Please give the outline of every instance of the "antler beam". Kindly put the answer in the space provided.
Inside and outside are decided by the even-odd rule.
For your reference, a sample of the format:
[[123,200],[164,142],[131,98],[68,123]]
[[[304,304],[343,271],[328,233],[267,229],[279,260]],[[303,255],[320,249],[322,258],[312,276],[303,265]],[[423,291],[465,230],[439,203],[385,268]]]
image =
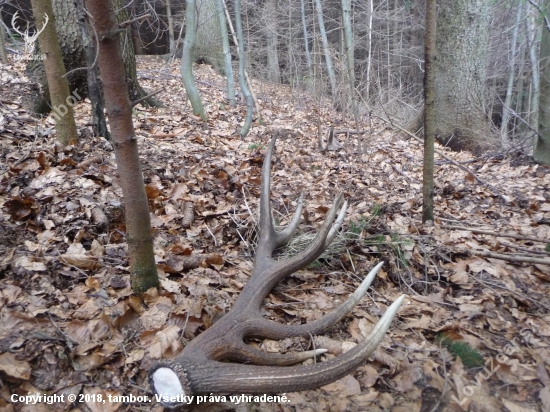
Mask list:
[[[358,288],[343,304],[316,321],[301,325],[287,325],[276,323],[262,317],[260,310],[263,300],[275,285],[285,277],[317,259],[333,240],[343,222],[347,205],[340,193],[315,238],[305,250],[290,259],[277,261],[272,256],[274,250],[288,242],[298,225],[303,205],[303,198],[299,199],[297,209],[288,226],[283,231],[276,231],[273,222],[270,199],[270,175],[271,159],[277,138],[273,136],[263,164],[260,206],[260,236],[256,254],[253,274],[241,292],[230,312],[187,345],[176,359],[158,363],[149,372],[150,385],[153,391],[162,397],[164,406],[171,408],[185,406],[180,402],[167,401],[172,397],[182,398],[199,394],[217,393],[258,394],[291,392],[317,388],[336,380],[351,372],[372,354],[384,336],[404,299],[404,294],[390,306],[367,338],[349,351],[330,360],[309,365],[290,366],[323,353],[325,348],[289,355],[267,354],[244,343],[245,338],[281,339],[294,336],[305,336],[323,333],[346,316],[362,298],[384,262],[373,268]],[[229,363],[225,361],[242,362]]]

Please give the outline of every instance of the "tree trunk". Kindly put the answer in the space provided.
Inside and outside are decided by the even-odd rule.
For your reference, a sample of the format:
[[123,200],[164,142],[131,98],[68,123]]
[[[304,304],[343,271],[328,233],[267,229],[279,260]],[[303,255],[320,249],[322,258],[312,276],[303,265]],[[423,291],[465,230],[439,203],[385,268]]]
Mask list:
[[278,40],[277,27],[276,0],[267,0],[264,6],[264,11],[263,15],[267,40],[267,50],[268,72],[268,81],[275,83],[280,83],[280,78],[279,63],[277,47]]
[[425,47],[425,68],[424,95],[425,99],[424,126],[423,182],[423,198],[422,221],[425,222],[434,220],[434,151],[435,129],[435,92],[434,88],[435,84],[435,70],[434,65],[436,49],[436,0],[426,0]]
[[300,0],[301,6],[301,14],[303,30],[306,58],[307,66],[308,70],[308,74],[310,78],[313,76],[312,63],[309,47],[309,39],[307,27],[307,22],[304,1],[306,0]]
[[169,53],[174,55],[175,51],[175,46],[174,27],[172,14],[170,0],[166,0],[166,11],[168,24],[169,42]]
[[242,140],[248,133],[252,123],[253,103],[251,94],[246,84],[245,73],[245,62],[244,39],[242,27],[241,14],[240,0],[235,0],[234,4],[235,8],[236,36],[237,36],[239,53],[239,81],[242,92],[246,100],[247,108],[246,117],[240,132]]
[[78,143],[78,135],[74,118],[73,106],[80,100],[80,95],[71,96],[68,82],[65,76],[66,73],[56,31],[55,18],[52,7],[51,0],[31,0],[35,21],[37,26],[46,17],[50,18],[48,24],[44,23],[44,27],[38,38],[41,51],[46,57],[44,61],[45,72],[47,78],[48,88],[54,111],[53,116],[56,120],[55,127],[58,141],[65,145]]
[[331,86],[331,92],[333,97],[337,96],[336,95],[336,78],[334,70],[328,41],[324,23],[323,12],[322,5],[320,0],[315,0],[316,9],[317,13],[319,30],[321,35],[323,50],[324,52],[327,71]]
[[227,27],[227,22],[225,16],[223,4],[223,0],[217,0],[218,12],[218,16],[221,30],[222,40],[222,45],[225,63],[225,72],[227,80],[227,99],[231,107],[236,107],[235,94],[234,77],[232,65],[232,61],[229,43],[229,39]]
[[[6,36],[4,25],[0,23],[0,56],[3,64],[7,64],[8,62],[6,50],[5,46]],[[0,7],[0,19],[2,15],[2,7]]]
[[493,138],[485,111],[485,101],[484,94],[490,20],[490,0],[440,0],[437,24],[438,29],[435,89],[436,131],[436,138],[439,142],[456,150],[470,150],[477,155],[489,149],[496,147],[497,141]]
[[[541,84],[539,63],[537,49],[537,42],[539,31],[535,21],[538,12],[531,6],[527,12],[526,27],[528,42],[529,57],[531,65],[531,75],[532,79],[531,84],[532,91],[530,100],[528,105],[530,109],[528,112],[529,123],[536,132],[539,124],[538,118],[539,112],[539,104]],[[543,55],[542,50],[539,55]]]
[[194,48],[194,56],[197,61],[204,61],[213,66],[216,71],[224,74],[224,59],[221,36],[220,26],[217,19],[218,11],[216,0],[198,0],[197,5],[197,11],[198,15],[197,19],[196,36],[196,40]]
[[[544,24],[542,30],[542,36],[540,50],[540,62],[542,71],[542,75],[540,79],[540,87],[538,121],[538,128],[539,134],[536,140],[533,156],[535,161],[546,165],[550,165],[550,31]],[[546,5],[546,16],[550,11],[550,5]]]
[[132,121],[132,108],[128,95],[128,90],[125,75],[118,29],[118,24],[112,1],[98,0],[86,0],[87,9],[92,17],[93,24],[99,39],[98,63],[104,84],[104,92],[106,104],[114,145],[115,154],[124,200],[126,219],[126,228],[132,287],[133,291],[137,293],[144,292],[152,287],[157,287],[159,282],[154,256],[148,203],[140,163],[136,137]]
[[365,99],[368,105],[370,102],[370,82],[372,62],[372,24],[374,11],[373,6],[373,0],[368,0],[368,15],[367,38],[367,56],[366,81],[366,88],[365,92],[366,94]]
[[105,104],[101,90],[99,76],[99,69],[95,63],[97,52],[95,41],[89,20],[89,17],[85,10],[84,0],[76,0],[75,3],[77,10],[81,34],[80,38],[83,46],[86,58],[88,95],[91,101],[93,129],[94,135],[104,137],[110,141],[110,134],[107,127],[105,115]]
[[517,36],[521,20],[523,3],[519,2],[517,7],[516,16],[516,21],[512,33],[510,56],[510,69],[504,105],[502,113],[501,133],[501,137],[505,145],[508,146],[510,142],[510,139],[508,135],[508,125],[510,117],[510,111],[512,99],[512,93],[514,86],[514,80],[516,61]]
[[186,29],[181,61],[180,70],[182,78],[186,91],[188,97],[191,103],[194,114],[200,116],[206,123],[207,117],[203,105],[194,80],[192,68],[193,62],[193,49],[196,37],[196,13],[195,0],[186,0]]
[[[355,87],[354,64],[354,44],[353,37],[351,0],[341,0],[343,28],[344,34],[344,42],[346,61],[348,76],[348,82],[350,97],[350,102],[355,121],[357,131],[359,132],[360,129],[359,124],[359,116],[355,96]],[[362,145],[359,143],[359,153],[362,149]]]
[[[69,90],[75,91],[83,98],[88,97],[87,88],[87,78],[85,70],[79,70],[73,71],[73,69],[86,67],[86,61],[84,51],[80,39],[80,31],[77,25],[78,18],[76,8],[73,2],[69,2],[61,0],[51,0],[53,13],[50,17],[55,17],[55,28],[57,32],[65,69],[70,72],[67,78],[69,86]],[[25,103],[29,110],[33,113],[45,115],[49,113],[51,109],[51,99],[47,84],[47,79],[43,62],[39,60],[30,60],[27,65],[26,72],[29,77],[39,84],[41,93],[37,93],[25,99]],[[49,24],[54,24],[52,19]],[[42,51],[35,53],[38,55]]]

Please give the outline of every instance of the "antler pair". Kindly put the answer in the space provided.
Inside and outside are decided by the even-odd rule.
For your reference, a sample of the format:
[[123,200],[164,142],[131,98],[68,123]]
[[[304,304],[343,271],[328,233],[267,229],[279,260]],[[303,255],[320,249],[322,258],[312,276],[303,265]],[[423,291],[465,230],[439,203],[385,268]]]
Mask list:
[[35,41],[45,28],[49,20],[49,16],[46,14],[44,14],[44,22],[41,29],[38,28],[38,22],[36,22],[36,32],[32,35],[29,34],[29,24],[27,21],[27,29],[23,32],[18,29],[16,25],[16,21],[18,17],[18,11],[16,11],[13,16],[11,22],[13,30],[21,36],[25,43],[25,54],[30,53]]
[[230,312],[188,344],[179,356],[173,360],[156,364],[148,373],[152,390],[162,397],[162,403],[167,407],[181,406],[183,397],[209,393],[258,394],[292,392],[316,388],[334,381],[350,373],[372,354],[384,336],[404,299],[404,294],[392,304],[366,339],[349,351],[330,360],[309,365],[289,366],[326,352],[321,349],[286,355],[266,353],[244,343],[244,338],[264,338],[276,340],[297,336],[307,336],[323,333],[346,316],[363,297],[383,263],[376,265],[354,293],[341,305],[318,320],[306,324],[296,325],[279,324],[262,317],[260,310],[263,300],[275,285],[285,277],[316,260],[333,240],[344,220],[347,202],[343,203],[339,213],[337,211],[343,200],[342,193],[338,196],[318,233],[307,249],[287,260],[277,261],[271,256],[274,250],[288,242],[298,225],[303,205],[303,198],[299,199],[297,209],[290,223],[284,230],[277,232],[273,224],[270,200],[270,168],[276,137],[273,137],[263,164],[260,205],[260,236],[256,254],[253,274],[241,292]]

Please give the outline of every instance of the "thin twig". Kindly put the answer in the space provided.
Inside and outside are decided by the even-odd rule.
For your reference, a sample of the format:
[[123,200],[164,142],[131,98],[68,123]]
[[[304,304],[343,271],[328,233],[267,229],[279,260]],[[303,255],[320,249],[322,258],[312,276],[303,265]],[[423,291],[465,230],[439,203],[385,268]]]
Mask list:
[[161,92],[167,90],[164,87],[152,92],[145,96],[137,100],[132,102],[132,107],[134,107],[138,104],[147,99]]
[[[516,263],[530,263],[535,264],[550,265],[550,258],[547,259],[534,257],[530,256],[520,255],[504,254],[481,250],[464,250],[464,252],[470,255],[486,257]],[[544,279],[550,280],[550,277],[546,276],[545,275]]]
[[545,255],[550,256],[550,253],[542,250],[534,250],[519,246],[511,244],[504,242],[499,242],[500,244],[504,246],[513,248],[524,252],[536,254]]
[[120,28],[124,28],[135,22],[142,20],[146,18],[151,17],[151,14],[149,13],[144,15],[136,17],[136,18],[125,21],[119,24]]
[[542,243],[546,243],[550,242],[546,239],[542,239],[534,237],[512,234],[495,232],[491,231],[471,228],[467,227],[442,225],[441,227],[444,229],[453,230],[466,230],[476,234],[480,234],[489,235],[497,237],[505,237],[520,240],[532,241]]

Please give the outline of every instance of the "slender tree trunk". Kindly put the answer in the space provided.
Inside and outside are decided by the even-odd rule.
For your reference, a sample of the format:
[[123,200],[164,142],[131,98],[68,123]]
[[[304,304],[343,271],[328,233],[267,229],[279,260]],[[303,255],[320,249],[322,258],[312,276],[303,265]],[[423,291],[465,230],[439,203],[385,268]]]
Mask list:
[[207,122],[207,117],[199,94],[194,80],[192,67],[193,63],[193,49],[195,41],[196,31],[196,13],[195,0],[186,0],[186,31],[183,48],[180,70],[182,78],[186,91],[188,97],[191,103],[194,114],[200,116],[203,121]]
[[276,0],[267,0],[264,6],[264,11],[263,15],[265,19],[265,28],[267,40],[267,50],[268,72],[268,78],[270,82],[276,83],[280,83],[280,75],[278,54],[277,47],[278,42],[277,25],[276,4]]
[[232,61],[229,43],[229,38],[227,28],[227,23],[224,11],[223,0],[217,0],[218,12],[218,16],[221,30],[222,40],[222,45],[225,62],[225,71],[227,82],[227,98],[231,107],[236,107],[235,94],[234,77],[232,65]]
[[[525,64],[527,58],[526,54],[528,53],[528,47],[521,47],[520,50],[518,66],[520,69],[520,71],[516,81],[516,90],[515,97],[516,95],[515,107],[515,111],[518,116],[522,116],[523,108],[523,94],[525,81],[524,78],[527,77],[523,75]],[[525,124],[522,122],[517,123],[517,119],[516,118],[515,126],[513,130],[513,139],[516,135],[516,133],[521,134],[525,128]],[[520,32],[520,36],[523,32]]]
[[78,143],[78,135],[74,118],[73,106],[79,101],[79,95],[71,96],[67,79],[65,77],[66,72],[64,67],[62,54],[56,31],[55,18],[52,7],[51,0],[31,0],[35,20],[37,26],[43,20],[45,16],[49,16],[49,22],[45,26],[38,38],[41,52],[45,55],[44,66],[47,78],[49,91],[54,111],[53,116],[56,120],[55,127],[58,141],[65,145]]
[[[245,86],[247,91],[250,95],[252,99],[254,106],[256,109],[257,115],[261,122],[261,111],[256,97],[252,85],[252,83],[249,77],[248,73],[245,68],[244,72],[245,82]],[[233,41],[236,46],[238,55],[240,56],[240,44],[236,33],[231,20],[227,6],[224,1],[224,10],[229,28],[232,35]],[[245,98],[248,105],[248,101],[245,94]],[[239,69],[240,71],[240,64]]]
[[103,136],[110,141],[110,134],[107,127],[104,111],[105,107],[103,96],[101,92],[99,76],[99,71],[96,62],[97,51],[95,45],[95,41],[87,13],[85,9],[84,0],[76,0],[75,2],[81,34],[81,41],[86,58],[87,68],[87,79],[88,93],[91,103],[92,111],[93,131],[96,136]]
[[331,92],[333,97],[335,97],[337,92],[336,79],[333,64],[326,32],[324,22],[322,5],[320,0],[315,0],[318,22],[319,29],[322,41],[323,50],[324,52],[327,71],[329,79],[331,86]]
[[512,99],[512,94],[514,85],[514,81],[516,56],[516,51],[518,30],[521,20],[523,3],[520,1],[517,6],[515,26],[512,32],[511,47],[510,69],[504,105],[502,114],[501,137],[505,145],[508,146],[510,142],[508,134],[508,125],[510,117],[510,110]]
[[121,48],[119,29],[112,1],[100,0],[86,0],[86,4],[99,39],[98,64],[104,84],[109,86],[104,88],[105,99],[114,145],[115,154],[125,206],[127,240],[130,265],[132,290],[137,293],[144,292],[152,287],[157,287],[159,282],[154,256],[148,203],[140,164],[136,138],[132,120],[132,107],[129,99]]
[[[540,85],[540,97],[538,117],[538,128],[539,134],[536,140],[533,155],[535,161],[546,165],[550,165],[550,31],[543,23],[540,51],[541,76]],[[545,10],[547,17],[550,12],[550,5],[546,4]]]
[[312,62],[309,47],[309,39],[307,27],[307,23],[304,0],[300,0],[301,6],[301,14],[303,31],[305,47],[306,59],[309,77],[312,77],[313,73],[312,68]]
[[252,124],[253,104],[252,97],[246,84],[245,73],[245,64],[246,62],[245,57],[244,42],[241,17],[241,11],[240,0],[234,0],[235,12],[236,31],[239,48],[239,83],[243,94],[246,100],[247,106],[246,118],[240,133],[242,140],[247,135]]
[[172,12],[171,7],[170,0],[165,0],[166,2],[166,11],[168,24],[169,44],[169,53],[174,55],[175,51],[175,45],[174,28]]
[[496,148],[501,141],[494,139],[485,110],[485,88],[490,19],[490,0],[440,0],[438,4],[437,39],[436,80],[435,104],[437,129],[436,134],[437,140],[455,150],[470,150],[476,154],[480,154],[488,150]]
[[370,82],[372,62],[372,29],[373,11],[374,13],[373,6],[373,0],[368,0],[368,15],[367,38],[367,56],[366,79],[365,77],[366,83],[365,98],[368,104],[370,104]]
[[422,222],[434,221],[434,151],[435,129],[435,69],[434,64],[436,49],[436,12],[436,0],[426,0],[425,47],[425,81],[424,94],[425,100],[424,123],[424,144],[423,167],[423,199]]
[[[8,60],[5,46],[6,36],[4,25],[0,22],[0,56],[3,64],[7,64]],[[2,7],[0,7],[0,18],[2,15]]]
[[537,11],[532,7],[527,11],[526,26],[527,36],[528,40],[529,58],[531,65],[531,72],[532,76],[531,83],[532,90],[530,99],[529,100],[529,111],[528,115],[529,119],[529,123],[535,131],[538,129],[539,124],[538,120],[539,110],[539,97],[541,85],[540,74],[537,45],[538,29],[535,20]]
[[[351,106],[355,121],[357,131],[360,131],[359,122],[359,115],[356,102],[355,93],[354,57],[354,43],[353,38],[352,17],[351,0],[343,0],[341,1],[344,38],[344,42],[346,59],[348,76],[348,81]],[[359,144],[360,152],[363,145]],[[359,134],[358,137],[360,139]]]

